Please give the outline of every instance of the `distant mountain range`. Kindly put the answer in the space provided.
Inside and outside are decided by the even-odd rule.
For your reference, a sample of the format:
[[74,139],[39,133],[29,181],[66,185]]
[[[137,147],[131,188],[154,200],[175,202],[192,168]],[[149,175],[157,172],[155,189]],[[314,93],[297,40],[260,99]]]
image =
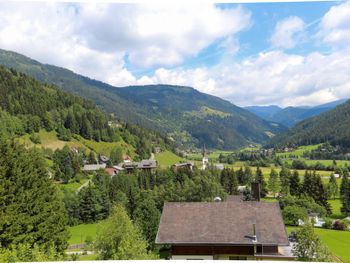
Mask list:
[[324,112],[328,111],[345,102],[346,102],[347,98],[339,100],[324,104],[313,107],[291,107],[281,108],[278,106],[273,105],[267,106],[249,106],[244,108],[266,120],[276,122],[282,124],[287,127],[291,127],[297,123],[311,117],[316,116]]
[[25,73],[43,82],[57,85],[66,91],[73,92],[93,101],[101,108],[120,119],[147,128],[152,129],[166,135],[178,145],[193,145],[199,147],[205,145],[209,148],[226,149],[232,149],[255,143],[264,143],[276,134],[285,130],[284,125],[265,120],[246,110],[217,97],[202,93],[192,88],[167,85],[160,85],[138,86],[119,88],[77,74],[67,69],[41,63],[14,52],[0,50],[0,64]]
[[273,138],[270,144],[273,146],[282,147],[289,146],[308,145],[328,142],[334,145],[340,145],[343,147],[350,148],[350,99],[332,109],[317,116],[310,118],[298,123],[286,132]]

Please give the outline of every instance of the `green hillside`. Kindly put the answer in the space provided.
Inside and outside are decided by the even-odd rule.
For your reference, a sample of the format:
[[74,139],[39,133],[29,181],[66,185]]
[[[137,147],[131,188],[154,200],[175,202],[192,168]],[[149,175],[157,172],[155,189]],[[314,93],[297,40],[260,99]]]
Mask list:
[[54,149],[61,148],[66,144],[72,147],[81,147],[102,154],[108,155],[113,147],[118,146],[122,147],[123,152],[131,156],[138,156],[138,158],[149,158],[154,146],[165,148],[168,146],[160,135],[136,126],[117,121],[103,112],[90,101],[63,91],[56,87],[50,84],[44,84],[22,73],[0,66],[0,132],[2,136],[13,137],[19,138],[19,140],[28,144],[35,144],[42,147]]
[[255,115],[222,99],[199,92],[193,88],[162,85],[136,87],[116,88],[107,84],[84,77],[66,69],[40,63],[22,55],[12,52],[0,50],[0,64],[14,68],[31,76],[43,82],[54,84],[67,91],[75,93],[93,101],[107,112],[113,114],[121,120],[154,130],[170,137],[177,146],[187,145],[194,145],[200,148],[204,143],[208,148],[229,149],[237,148],[251,144],[266,142],[272,136],[285,129],[279,125],[263,120]]
[[348,101],[340,105],[333,109],[318,116],[307,119],[299,123],[285,133],[279,135],[272,139],[271,144],[278,147],[307,145],[318,144],[328,142],[334,145],[339,145],[346,148],[350,148],[350,101]]

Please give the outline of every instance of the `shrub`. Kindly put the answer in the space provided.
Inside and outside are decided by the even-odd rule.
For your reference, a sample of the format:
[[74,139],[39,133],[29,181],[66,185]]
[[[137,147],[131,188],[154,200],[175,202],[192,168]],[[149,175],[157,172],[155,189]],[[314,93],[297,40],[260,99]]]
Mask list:
[[347,229],[347,225],[345,221],[343,220],[336,220],[333,224],[333,229],[336,230],[340,230],[342,231]]
[[34,144],[40,144],[41,142],[40,136],[38,134],[32,133],[29,138]]
[[297,226],[298,224],[298,220],[300,219],[304,221],[307,217],[307,213],[306,209],[301,207],[295,206],[287,206],[283,209],[282,213],[285,224],[288,225]]

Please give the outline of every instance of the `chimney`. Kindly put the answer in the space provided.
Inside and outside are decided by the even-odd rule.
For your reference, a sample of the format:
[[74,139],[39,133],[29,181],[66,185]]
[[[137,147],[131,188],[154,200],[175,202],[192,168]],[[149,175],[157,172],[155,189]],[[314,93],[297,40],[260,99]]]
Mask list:
[[260,201],[260,194],[261,196],[260,191],[261,191],[260,188],[260,183],[256,181],[255,181],[251,183],[251,188],[252,196],[255,201]]

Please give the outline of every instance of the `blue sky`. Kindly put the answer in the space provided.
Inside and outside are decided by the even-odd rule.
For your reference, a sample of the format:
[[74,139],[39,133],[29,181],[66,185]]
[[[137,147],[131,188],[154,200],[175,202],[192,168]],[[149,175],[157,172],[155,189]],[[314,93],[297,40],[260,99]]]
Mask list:
[[277,104],[281,106],[298,105],[315,105],[350,96],[350,1],[278,3],[227,4],[197,3],[166,4],[162,2],[149,4],[92,3],[12,2],[0,2],[0,48],[16,51],[42,62],[68,68],[80,74],[104,81],[117,87],[129,85],[168,84],[191,86],[203,92],[222,97],[240,106]]

